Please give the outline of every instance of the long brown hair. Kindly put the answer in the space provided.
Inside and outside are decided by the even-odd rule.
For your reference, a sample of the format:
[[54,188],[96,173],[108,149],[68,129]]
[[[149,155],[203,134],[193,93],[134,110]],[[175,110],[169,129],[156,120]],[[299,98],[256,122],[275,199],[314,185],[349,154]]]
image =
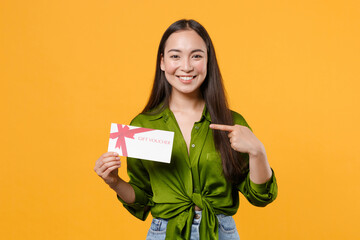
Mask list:
[[[182,30],[194,30],[204,41],[206,45],[208,57],[207,68],[207,76],[200,88],[201,93],[205,101],[206,106],[210,114],[212,122],[220,124],[233,125],[233,121],[231,111],[229,110],[221,75],[218,65],[214,48],[210,37],[205,28],[200,24],[193,20],[182,19],[170,25],[163,35],[160,42],[157,55],[156,70],[155,77],[151,94],[147,104],[142,112],[146,114],[157,107],[159,107],[156,112],[160,112],[165,108],[169,106],[169,100],[172,89],[171,85],[168,83],[163,72],[160,67],[161,56],[164,54],[165,44],[170,35],[175,32]],[[222,161],[223,173],[227,180],[233,183],[239,183],[248,169],[248,162],[247,155],[239,153],[232,149],[226,132],[223,131],[213,130],[214,143],[221,156]]]

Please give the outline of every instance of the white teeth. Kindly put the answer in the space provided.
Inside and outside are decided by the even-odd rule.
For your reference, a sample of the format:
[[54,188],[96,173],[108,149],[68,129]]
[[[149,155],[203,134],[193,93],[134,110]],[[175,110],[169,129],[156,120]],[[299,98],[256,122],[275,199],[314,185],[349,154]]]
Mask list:
[[193,79],[193,77],[178,77],[181,79],[187,81]]

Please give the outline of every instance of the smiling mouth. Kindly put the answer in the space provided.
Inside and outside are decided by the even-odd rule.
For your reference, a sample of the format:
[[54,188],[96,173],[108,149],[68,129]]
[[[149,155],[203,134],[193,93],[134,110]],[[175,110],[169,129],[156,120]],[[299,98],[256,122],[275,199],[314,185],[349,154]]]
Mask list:
[[189,81],[195,78],[197,75],[193,75],[195,76],[177,76],[179,79],[185,81]]

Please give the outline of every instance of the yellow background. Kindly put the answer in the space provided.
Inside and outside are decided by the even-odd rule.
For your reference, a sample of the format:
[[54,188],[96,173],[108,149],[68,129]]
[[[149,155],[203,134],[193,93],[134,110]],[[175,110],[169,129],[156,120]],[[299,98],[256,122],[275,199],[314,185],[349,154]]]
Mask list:
[[[213,40],[226,87],[231,108],[241,113],[253,128],[255,134],[265,145],[269,161],[277,176],[279,191],[277,200],[265,208],[252,207],[241,195],[241,206],[235,218],[241,239],[360,239],[359,227],[360,203],[359,151],[360,29],[360,4],[358,0],[334,1],[325,0],[285,1],[96,1],[82,0],[34,1],[4,0],[0,2],[1,155],[0,178],[0,239],[144,239],[152,217],[143,222],[132,217],[117,200],[114,194],[93,171],[94,163],[101,154],[106,152],[111,122],[128,123],[144,106],[148,98],[154,75],[156,51],[162,34],[171,23],[181,18],[194,18],[205,26]],[[125,158],[120,173],[127,180]]]

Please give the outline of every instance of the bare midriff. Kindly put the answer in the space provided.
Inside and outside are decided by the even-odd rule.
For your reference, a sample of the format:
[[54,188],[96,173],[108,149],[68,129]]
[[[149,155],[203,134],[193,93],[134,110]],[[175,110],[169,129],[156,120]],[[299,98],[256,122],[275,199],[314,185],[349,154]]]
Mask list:
[[202,209],[195,205],[195,211],[201,211]]

